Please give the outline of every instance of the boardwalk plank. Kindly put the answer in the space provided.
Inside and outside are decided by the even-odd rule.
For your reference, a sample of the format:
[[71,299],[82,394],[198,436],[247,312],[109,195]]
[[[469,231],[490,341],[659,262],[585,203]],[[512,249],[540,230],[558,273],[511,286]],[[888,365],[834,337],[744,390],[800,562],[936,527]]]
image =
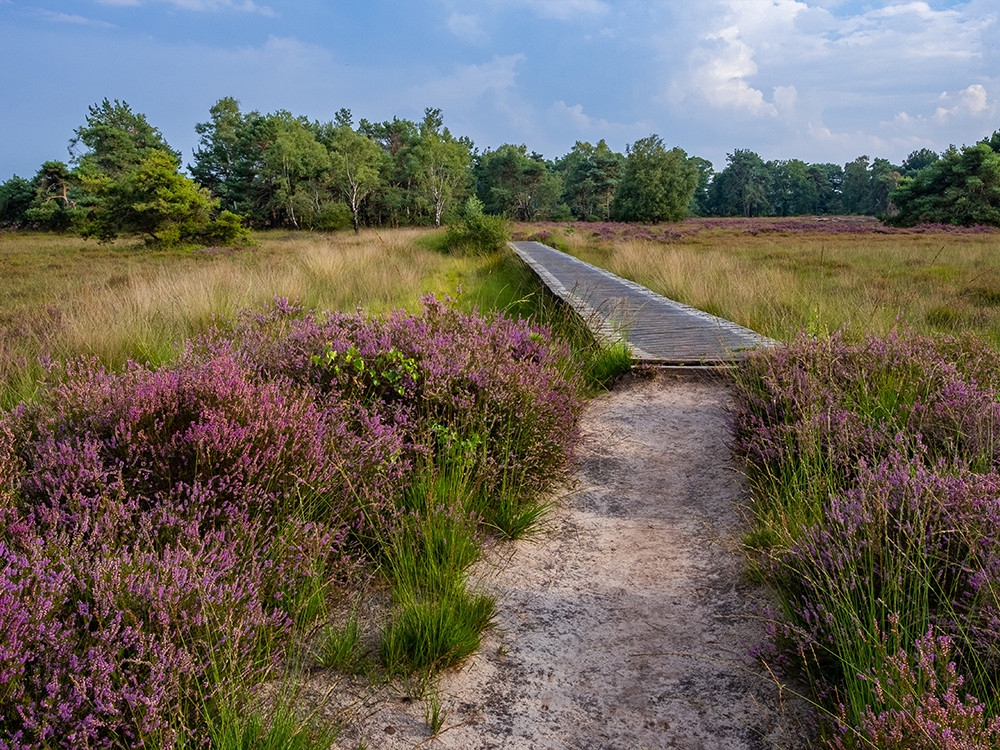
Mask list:
[[625,340],[631,348],[634,360],[652,363],[686,365],[714,365],[735,363],[752,349],[775,346],[778,342],[737,324],[667,298],[635,283],[537,242],[511,242],[511,246],[521,259],[533,270],[552,292],[569,304],[587,323],[598,338],[606,342]]

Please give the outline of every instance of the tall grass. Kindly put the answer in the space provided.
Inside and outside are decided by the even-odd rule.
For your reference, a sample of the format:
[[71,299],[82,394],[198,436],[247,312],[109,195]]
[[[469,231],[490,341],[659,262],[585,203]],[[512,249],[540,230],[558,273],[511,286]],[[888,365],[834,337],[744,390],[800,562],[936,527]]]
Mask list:
[[993,748],[1000,740],[1000,440],[1000,356],[981,342],[971,338],[927,337],[908,332],[850,342],[839,336],[800,336],[788,348],[754,356],[739,370],[734,420],[737,451],[746,458],[753,497],[754,529],[748,537],[761,573],[779,594],[783,611],[774,626],[774,663],[804,676],[827,715],[826,745],[835,748]]
[[[799,221],[792,226],[779,220],[689,220],[680,224],[646,228],[629,225],[553,225],[541,230],[554,245],[678,301],[700,308],[778,339],[788,340],[811,324],[859,338],[870,332],[888,333],[900,319],[919,332],[976,332],[1000,345],[1000,232],[957,232],[952,229],[932,227],[915,230],[889,230],[874,223]],[[539,227],[521,228],[518,236],[538,236]]]
[[174,357],[177,344],[205,330],[213,320],[231,318],[237,310],[264,305],[277,296],[295,300],[311,309],[349,310],[360,304],[373,313],[399,307],[415,308],[422,292],[451,293],[473,272],[475,259],[447,258],[425,246],[426,231],[402,229],[333,235],[262,234],[256,247],[172,252],[119,243],[111,247],[96,246],[79,239],[37,234],[0,234],[0,264],[5,276],[0,298],[0,409],[29,396],[45,373],[37,361],[40,356],[58,360],[79,356],[94,356],[107,366],[118,366],[129,358],[156,364]]

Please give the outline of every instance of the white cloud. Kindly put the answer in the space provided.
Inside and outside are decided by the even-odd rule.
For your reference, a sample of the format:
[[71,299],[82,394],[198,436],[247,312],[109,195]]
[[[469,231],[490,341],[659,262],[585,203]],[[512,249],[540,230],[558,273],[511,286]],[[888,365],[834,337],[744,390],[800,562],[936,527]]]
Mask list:
[[41,10],[37,12],[44,20],[55,23],[62,23],[99,28],[117,28],[114,24],[103,21],[87,18],[83,16],[72,14],[61,13],[45,10]]
[[[252,13],[268,16],[274,16],[274,10],[268,6],[259,5],[251,0],[153,0],[166,3],[181,9],[198,12],[206,12],[232,11]],[[129,7],[138,6],[149,0],[96,0],[103,5]]]
[[937,108],[933,116],[934,121],[946,122],[956,117],[972,117],[976,118],[993,115],[996,110],[996,102],[991,103],[984,85],[974,83],[953,97],[946,92],[941,95],[941,99],[944,105]]
[[782,114],[789,115],[793,114],[798,96],[796,87],[793,84],[788,86],[778,86],[774,88],[773,95],[773,100],[776,107]]
[[739,27],[731,26],[704,36],[705,44],[695,49],[689,57],[691,68],[687,73],[687,78],[685,95],[694,95],[702,98],[715,108],[744,110],[755,116],[767,115],[772,116],[777,114],[777,110],[773,104],[766,101],[762,91],[750,85],[749,81],[758,71],[752,48],[741,40]]
[[453,12],[449,17],[446,24],[448,29],[456,36],[468,42],[478,42],[483,41],[488,37],[484,31],[477,16]]

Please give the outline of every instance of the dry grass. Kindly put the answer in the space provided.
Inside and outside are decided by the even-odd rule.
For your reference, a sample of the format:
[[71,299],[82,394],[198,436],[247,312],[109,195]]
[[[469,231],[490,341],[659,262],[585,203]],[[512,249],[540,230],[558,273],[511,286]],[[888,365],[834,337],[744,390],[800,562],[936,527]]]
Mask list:
[[697,232],[671,241],[636,239],[597,240],[584,224],[550,229],[561,248],[676,300],[698,307],[781,340],[808,326],[847,330],[848,336],[872,332],[886,333],[902,321],[921,332],[973,331],[1000,344],[1000,233],[954,234],[945,231],[916,234],[882,234],[875,231],[837,234],[818,231],[760,232],[717,230]]
[[130,358],[157,363],[174,355],[176,343],[199,333],[216,318],[227,318],[241,308],[262,306],[276,296],[299,300],[303,306],[319,309],[350,310],[360,305],[374,314],[397,307],[416,308],[423,292],[452,293],[475,271],[472,260],[445,256],[427,248],[428,230],[404,229],[328,235],[260,234],[256,248],[159,251],[128,243],[100,246],[72,237],[32,234],[0,234],[0,327],[0,408],[30,394],[42,372],[37,357],[95,356],[112,367]]

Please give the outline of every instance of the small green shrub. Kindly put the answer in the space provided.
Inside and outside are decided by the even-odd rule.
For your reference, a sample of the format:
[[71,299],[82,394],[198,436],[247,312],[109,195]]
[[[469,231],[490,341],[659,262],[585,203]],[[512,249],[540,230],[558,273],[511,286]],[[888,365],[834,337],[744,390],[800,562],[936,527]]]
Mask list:
[[461,221],[457,224],[449,225],[444,246],[448,252],[465,252],[483,254],[488,254],[502,250],[510,239],[510,231],[507,221],[502,217],[483,213],[483,203],[473,195],[467,199]]

